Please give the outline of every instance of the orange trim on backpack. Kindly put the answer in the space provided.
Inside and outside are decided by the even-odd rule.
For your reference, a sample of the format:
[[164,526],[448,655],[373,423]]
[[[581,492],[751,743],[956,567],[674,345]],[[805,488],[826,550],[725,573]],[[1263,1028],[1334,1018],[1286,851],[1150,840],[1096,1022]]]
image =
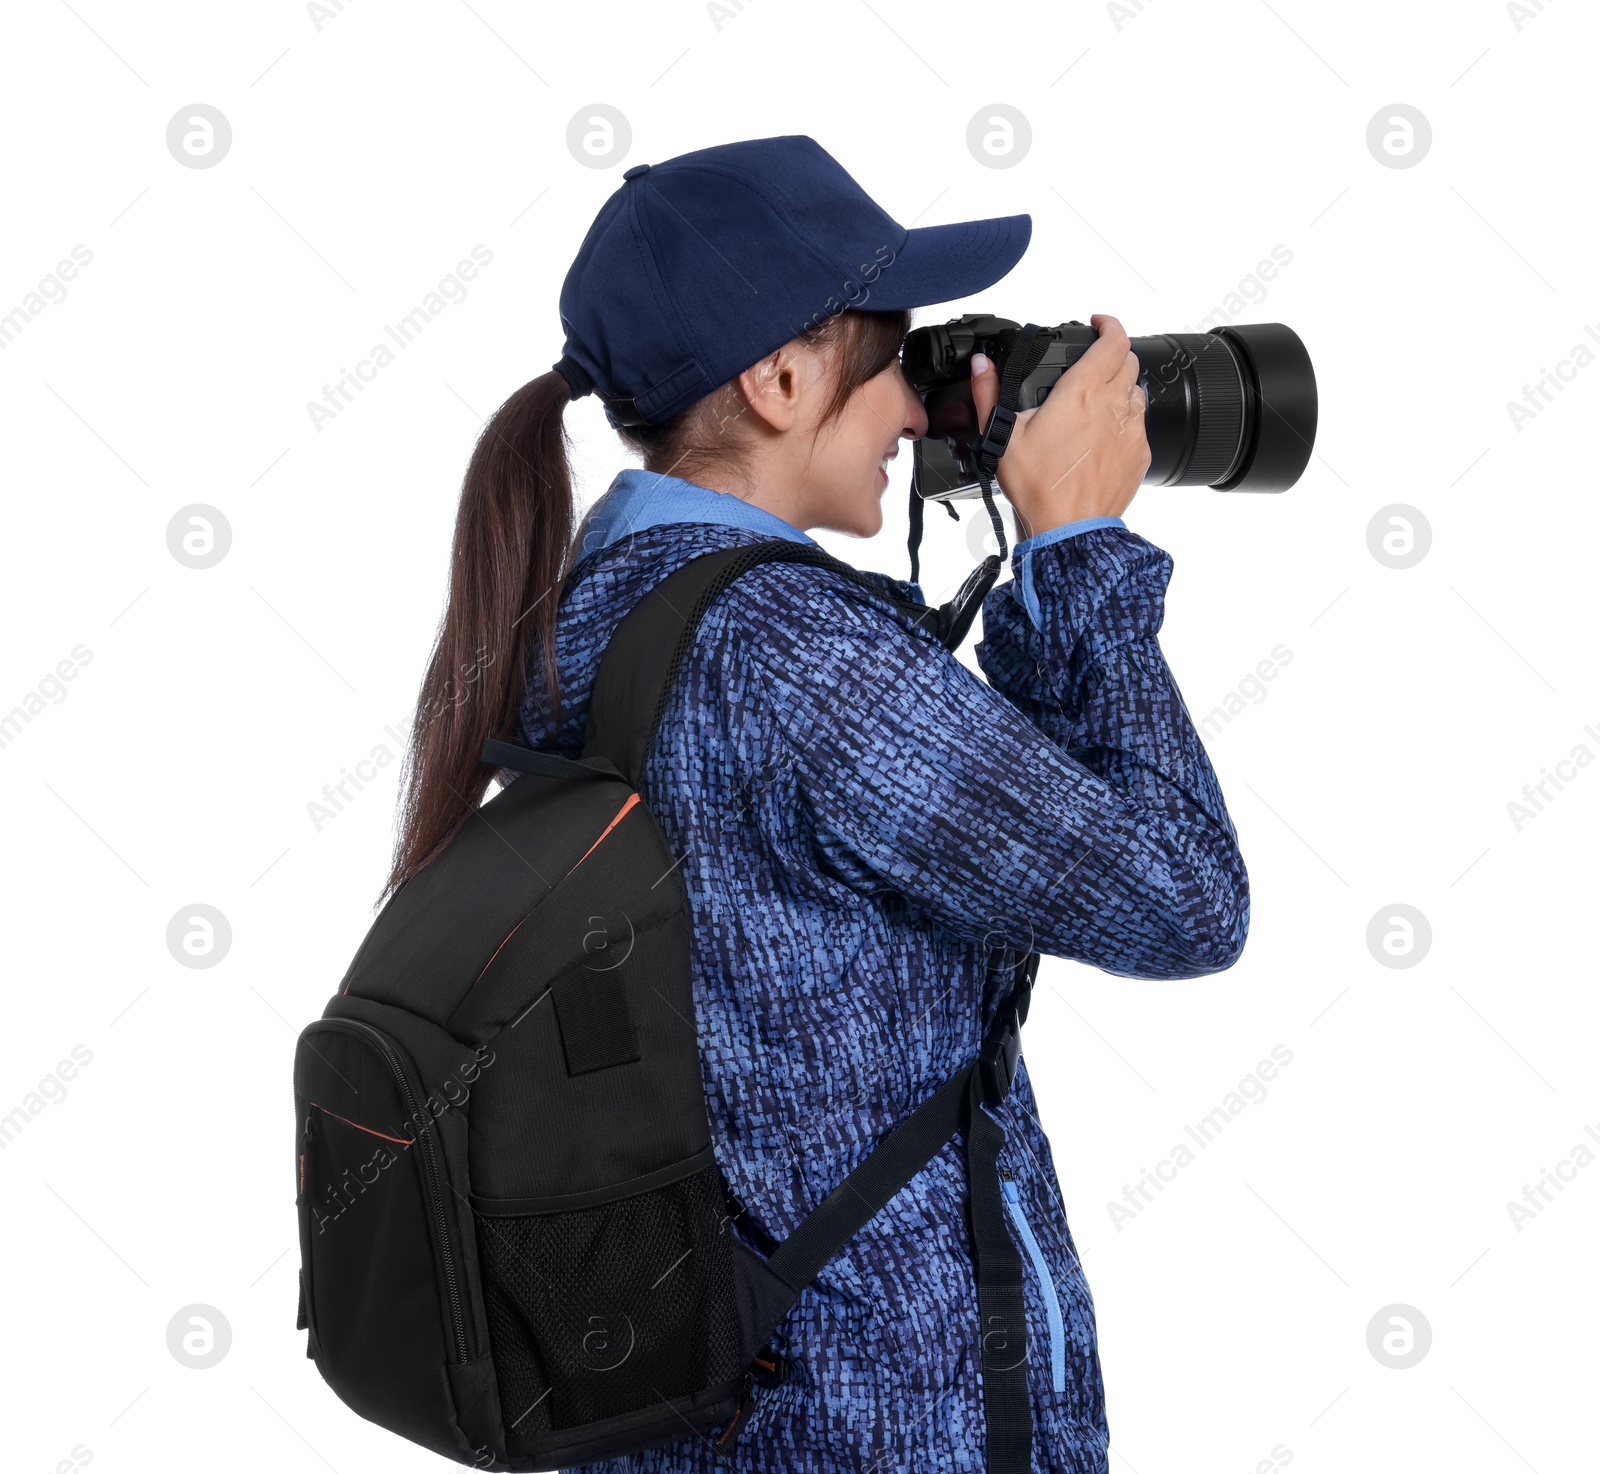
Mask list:
[[565,873],[569,876],[591,854],[633,807],[641,801],[639,793],[635,792],[631,794],[606,828],[574,866]]
[[409,1146],[414,1143],[414,1139],[399,1138],[361,1125],[327,1109],[312,1100],[310,1104],[320,1111],[351,1126],[356,1129],[392,1142]]
[[[640,802],[640,797],[636,791],[628,799],[599,836],[579,860],[564,874],[563,879],[570,875],[600,844],[633,806]],[[477,981],[483,977],[495,959],[528,918],[524,916],[511,930],[497,947],[478,975]]]
[[724,1432],[716,1441],[713,1447],[719,1447],[731,1437],[739,1426],[744,1416],[744,1408],[742,1404],[736,1411],[732,1420]]
[[480,972],[475,982],[481,979],[500,952],[523,923],[528,919],[525,915],[512,929],[497,947],[494,953]]

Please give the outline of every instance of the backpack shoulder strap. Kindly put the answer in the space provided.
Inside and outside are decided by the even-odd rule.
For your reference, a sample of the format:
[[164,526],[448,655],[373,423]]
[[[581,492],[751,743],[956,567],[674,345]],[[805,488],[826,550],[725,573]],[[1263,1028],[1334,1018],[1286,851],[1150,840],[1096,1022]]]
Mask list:
[[591,696],[582,760],[607,760],[636,788],[642,764],[684,658],[691,646],[706,610],[727,587],[754,566],[771,562],[793,562],[825,567],[866,588],[916,624],[938,631],[941,610],[895,597],[856,570],[818,548],[784,539],[739,546],[695,557],[650,590],[618,625],[604,652]]

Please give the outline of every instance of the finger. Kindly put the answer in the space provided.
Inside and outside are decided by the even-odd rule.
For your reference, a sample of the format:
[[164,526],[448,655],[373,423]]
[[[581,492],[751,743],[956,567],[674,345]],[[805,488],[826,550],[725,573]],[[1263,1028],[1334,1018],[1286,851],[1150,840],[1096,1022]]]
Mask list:
[[1108,315],[1096,314],[1090,319],[1098,334],[1096,342],[1089,347],[1079,362],[1085,365],[1084,372],[1100,382],[1110,381],[1115,376],[1130,348],[1129,338],[1118,319]]
[[1142,369],[1139,357],[1130,350],[1111,381],[1121,390],[1125,390],[1139,379]]
[[999,376],[993,361],[981,353],[975,353],[971,360],[971,378],[973,398],[977,414],[977,422],[980,432],[986,425],[999,399]]

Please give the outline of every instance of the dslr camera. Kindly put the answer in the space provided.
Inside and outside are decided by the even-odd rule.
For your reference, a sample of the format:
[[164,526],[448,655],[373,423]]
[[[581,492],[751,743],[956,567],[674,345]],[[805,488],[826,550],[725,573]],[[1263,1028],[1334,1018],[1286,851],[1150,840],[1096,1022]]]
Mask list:
[[[1152,457],[1145,484],[1209,486],[1222,491],[1283,492],[1300,478],[1312,453],[1318,413],[1316,382],[1310,358],[1299,336],[1282,324],[1224,326],[1203,334],[1159,334],[1131,339],[1147,401],[1145,427]],[[1018,322],[980,313],[911,331],[903,344],[901,358],[907,378],[924,403],[930,421],[927,435],[913,443],[914,487],[923,501],[949,501],[981,494],[977,451],[986,427],[979,424],[970,385],[970,358],[978,351],[991,358],[1004,381],[1008,359],[1017,351],[1037,360],[1018,386],[1016,411],[1038,407],[1061,376],[1098,339],[1096,329],[1076,321],[1039,329],[1029,344]]]

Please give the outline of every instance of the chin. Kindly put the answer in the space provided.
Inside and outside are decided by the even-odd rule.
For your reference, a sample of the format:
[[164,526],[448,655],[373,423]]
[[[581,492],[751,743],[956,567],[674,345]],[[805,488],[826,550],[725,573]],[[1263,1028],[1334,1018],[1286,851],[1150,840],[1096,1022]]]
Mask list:
[[868,538],[875,536],[883,528],[883,515],[880,503],[855,502],[840,510],[837,516],[825,525],[830,530],[853,537]]

